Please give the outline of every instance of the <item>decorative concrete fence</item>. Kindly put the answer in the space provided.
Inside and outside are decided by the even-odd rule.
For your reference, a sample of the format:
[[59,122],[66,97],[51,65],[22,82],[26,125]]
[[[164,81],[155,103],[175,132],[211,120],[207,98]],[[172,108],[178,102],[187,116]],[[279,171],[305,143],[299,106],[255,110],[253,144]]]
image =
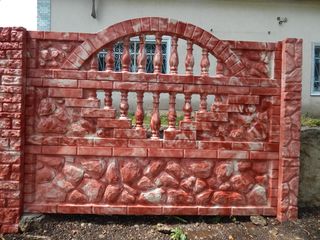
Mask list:
[[[302,40],[290,39],[275,43],[227,41],[220,40],[208,32],[191,24],[164,18],[140,18],[122,22],[107,28],[96,34],[41,32],[27,31],[21,28],[0,28],[0,150],[0,220],[1,232],[17,232],[19,218],[23,212],[80,214],[177,215],[259,215],[276,216],[281,221],[297,218],[297,203],[300,139],[300,107]],[[146,35],[155,35],[154,73],[145,73],[146,53],[144,47]],[[171,36],[170,73],[161,73],[162,57],[161,40],[163,35]],[[169,94],[168,119],[169,127],[160,133],[159,103],[163,93]],[[138,72],[129,72],[130,61],[129,42],[133,36],[139,36]],[[153,95],[150,131],[144,127],[144,96],[147,92]],[[113,46],[118,42],[123,42],[122,72],[115,72]],[[128,118],[128,93],[136,93],[135,124]],[[193,45],[201,47],[200,75],[193,75],[194,62]],[[97,71],[97,52],[106,48],[106,71]],[[209,54],[217,59],[216,76],[209,76]],[[187,41],[186,56],[178,56],[177,46],[180,38]],[[193,112],[191,105],[193,95],[200,95],[200,106],[198,112]],[[175,109],[176,94],[184,94],[184,109]],[[119,111],[112,105],[114,92],[121,92]],[[183,110],[184,118],[176,127],[176,110]],[[104,92],[104,103],[97,98],[97,91]],[[179,62],[185,66],[185,73],[177,72]],[[207,97],[214,95],[214,102],[208,106]]]

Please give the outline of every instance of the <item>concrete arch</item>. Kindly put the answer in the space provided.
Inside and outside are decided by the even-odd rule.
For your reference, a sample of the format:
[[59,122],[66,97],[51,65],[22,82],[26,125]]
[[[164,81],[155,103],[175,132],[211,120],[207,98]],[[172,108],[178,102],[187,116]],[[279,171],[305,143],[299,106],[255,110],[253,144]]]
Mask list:
[[74,50],[67,58],[61,69],[79,70],[86,60],[87,60],[101,48],[110,43],[115,42],[124,37],[128,37],[137,36],[141,34],[151,34],[160,33],[164,35],[175,35],[182,39],[189,40],[203,48],[208,49],[209,53],[216,57],[219,61],[227,66],[232,75],[238,75],[245,67],[239,58],[231,49],[229,45],[203,29],[192,24],[179,21],[172,19],[156,17],[145,17],[141,18],[132,19],[117,23],[99,32],[95,35],[85,41]]

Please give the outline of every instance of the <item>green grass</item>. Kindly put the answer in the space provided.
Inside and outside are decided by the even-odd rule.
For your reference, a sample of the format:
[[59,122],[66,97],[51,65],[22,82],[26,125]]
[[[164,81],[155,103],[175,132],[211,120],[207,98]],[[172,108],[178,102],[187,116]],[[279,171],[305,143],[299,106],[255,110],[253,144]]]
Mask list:
[[[161,126],[168,126],[168,118],[166,114],[160,114]],[[150,125],[151,118],[151,114],[145,114],[144,119],[144,124],[146,125]],[[132,124],[135,124],[136,122],[135,116],[134,113],[130,112],[129,111],[128,116],[132,121]],[[176,121],[176,126],[178,126],[179,122],[183,120],[183,115],[179,115],[181,116],[177,116]]]
[[302,114],[301,120],[301,124],[302,126],[313,127],[319,127],[320,125],[320,120],[319,118],[315,118],[311,116],[307,115],[309,114],[304,114],[303,116]]

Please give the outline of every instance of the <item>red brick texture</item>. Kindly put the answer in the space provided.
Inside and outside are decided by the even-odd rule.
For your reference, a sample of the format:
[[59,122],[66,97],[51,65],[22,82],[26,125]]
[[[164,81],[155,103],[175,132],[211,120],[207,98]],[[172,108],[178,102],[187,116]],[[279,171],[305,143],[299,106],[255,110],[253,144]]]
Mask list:
[[[101,214],[214,215],[248,215],[259,214],[278,217],[282,221],[296,218],[298,189],[301,71],[301,41],[294,39],[273,43],[222,41],[195,25],[162,18],[139,18],[116,24],[96,34],[39,32],[27,32],[27,45],[25,50],[23,39],[6,33],[15,30],[1,29],[0,56],[1,93],[0,118],[1,143],[0,182],[0,221],[2,233],[16,231],[22,199],[24,212]],[[153,62],[154,73],[145,73],[146,56],[143,50],[138,52],[138,72],[129,72],[130,59],[128,37],[139,35],[142,47],[145,34],[155,34],[156,46]],[[116,41],[123,41],[122,72],[115,72],[113,55],[108,53],[105,58],[106,71],[97,71],[96,53],[102,48],[111,49]],[[170,57],[170,73],[161,74],[161,35],[172,36]],[[180,38],[187,40],[187,54],[184,64],[186,69],[184,74],[177,71],[179,62],[177,48]],[[159,105],[163,97],[162,92],[169,95],[168,126],[161,126],[159,110]],[[144,93],[152,93],[153,99],[148,104],[152,109],[150,127],[144,124]],[[193,75],[194,59],[192,48],[193,44],[201,46],[200,75]],[[209,76],[209,54],[217,58],[216,76]],[[183,109],[175,109],[176,94],[183,94],[185,101]],[[193,95],[200,95],[200,106],[195,112],[192,108]],[[135,122],[128,118],[129,104],[135,106]],[[113,92],[120,92],[121,98],[119,106],[113,104]],[[176,124],[177,110],[184,112],[184,119]],[[128,93],[136,93],[136,101],[128,102]],[[25,54],[27,58],[26,79],[23,71]],[[207,96],[214,96],[214,102],[209,106]],[[104,92],[103,99],[97,97],[97,91]],[[23,152],[25,157],[23,165],[21,157]],[[25,179],[21,185],[22,174]],[[23,140],[26,144],[23,150]]]
[[18,225],[20,214],[23,208],[23,155],[23,147],[24,143],[23,139],[24,129],[24,96],[25,74],[25,61],[24,56],[26,52],[26,33],[25,29],[19,28],[0,28],[0,119],[0,232],[16,232],[18,229]]

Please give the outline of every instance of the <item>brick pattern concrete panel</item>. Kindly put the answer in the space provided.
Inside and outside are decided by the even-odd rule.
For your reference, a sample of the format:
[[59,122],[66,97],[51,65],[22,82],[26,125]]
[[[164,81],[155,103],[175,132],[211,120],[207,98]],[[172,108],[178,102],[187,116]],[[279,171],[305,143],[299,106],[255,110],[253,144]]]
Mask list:
[[2,53],[0,59],[0,232],[10,233],[18,231],[19,218],[22,210],[23,186],[23,168],[24,122],[24,95],[25,73],[25,61],[24,57],[26,52],[26,31],[22,28],[0,28],[0,52]]

